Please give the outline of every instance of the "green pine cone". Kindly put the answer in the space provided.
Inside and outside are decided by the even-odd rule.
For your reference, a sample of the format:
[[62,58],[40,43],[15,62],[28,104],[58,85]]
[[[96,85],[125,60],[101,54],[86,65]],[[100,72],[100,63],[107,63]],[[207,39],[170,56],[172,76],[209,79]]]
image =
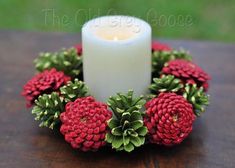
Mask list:
[[198,88],[196,84],[192,85],[186,84],[185,88],[185,92],[183,94],[184,98],[188,100],[193,106],[195,114],[195,115],[200,116],[202,112],[206,111],[205,110],[205,106],[209,105],[209,96],[204,92],[203,87]]
[[143,107],[146,102],[143,98],[143,96],[142,96],[135,98],[133,96],[133,90],[129,90],[127,94],[117,93],[117,95],[113,96],[110,97],[107,103],[108,105],[112,110],[116,117],[121,118],[122,113],[128,111],[135,111],[133,110],[141,111],[139,110]]
[[55,53],[51,53],[47,52],[45,53],[41,53],[40,52],[39,57],[34,60],[35,66],[36,69],[40,72],[41,72],[47,69],[52,69],[50,68],[54,67],[54,63],[53,63],[56,58],[56,54]]
[[165,63],[171,60],[178,59],[192,60],[192,58],[190,54],[186,51],[182,49],[180,50],[164,51],[157,51],[153,52],[152,57],[152,70],[153,78],[161,76],[160,75],[160,73],[162,69],[163,68]]
[[75,48],[71,48],[69,49],[62,49],[60,52],[56,53],[41,53],[38,58],[34,60],[35,66],[36,69],[40,72],[44,71],[45,69],[49,69],[54,68],[58,70],[58,71],[62,71],[67,75],[73,77],[71,78],[79,77],[81,76],[82,68],[82,57],[77,55],[77,52]]
[[71,81],[68,82],[67,85],[64,86],[60,88],[61,94],[64,98],[65,102],[75,101],[77,97],[83,97],[88,96],[88,88],[85,84],[84,82],[80,81],[77,79],[76,78],[73,82]]
[[108,127],[110,128],[110,132],[106,134],[106,142],[111,143],[113,148],[117,150],[117,151],[121,151],[123,150],[129,152],[133,151],[135,147],[138,147],[144,144],[145,140],[145,137],[147,133],[147,128],[144,126],[143,121],[143,113],[141,110],[144,104],[145,104],[145,100],[143,100],[143,97],[133,98],[133,91],[129,91],[127,94],[123,94],[119,93],[115,96],[109,98],[108,102],[108,106],[113,110],[114,116],[114,117],[109,120],[108,123]]
[[64,107],[65,103],[63,98],[58,95],[58,93],[54,92],[50,94],[45,94],[41,96],[40,95],[36,101],[35,99],[35,105],[33,109],[32,110],[32,114],[36,115],[35,116],[35,120],[39,120],[41,122],[39,126],[42,127],[48,127],[52,129],[59,124],[60,124],[60,117],[59,119],[60,113],[64,111]]
[[156,95],[161,92],[178,92],[182,87],[183,89],[183,84],[179,81],[181,80],[176,78],[172,75],[164,75],[160,78],[155,78],[153,79],[153,83],[149,88],[152,94]]

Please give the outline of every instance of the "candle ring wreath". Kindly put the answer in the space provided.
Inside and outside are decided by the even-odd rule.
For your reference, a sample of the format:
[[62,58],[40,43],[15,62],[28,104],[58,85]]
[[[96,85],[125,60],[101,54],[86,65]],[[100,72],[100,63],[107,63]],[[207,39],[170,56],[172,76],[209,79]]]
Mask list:
[[40,122],[39,127],[47,127],[54,130],[59,129],[65,140],[74,148],[83,151],[96,151],[107,144],[117,151],[123,151],[130,152],[144,144],[150,143],[167,146],[171,146],[179,144],[191,133],[193,123],[198,116],[205,111],[205,107],[209,104],[207,91],[208,87],[209,75],[193,62],[190,53],[182,49],[178,50],[172,49],[167,45],[154,41],[152,44],[152,83],[149,87],[149,94],[144,96],[134,96],[132,89],[125,93],[118,93],[110,97],[106,103],[98,102],[93,96],[89,94],[89,89],[83,81],[82,70],[82,47],[80,45],[54,53],[41,53],[38,58],[34,61],[36,70],[39,72],[23,86],[22,94],[25,98],[27,102],[27,107],[32,107],[32,113],[36,120]]

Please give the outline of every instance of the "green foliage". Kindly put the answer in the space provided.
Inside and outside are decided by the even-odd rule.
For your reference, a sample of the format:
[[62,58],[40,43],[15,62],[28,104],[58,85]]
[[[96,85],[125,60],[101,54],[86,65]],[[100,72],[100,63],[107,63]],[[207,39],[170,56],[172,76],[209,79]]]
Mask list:
[[203,111],[204,113],[205,109],[205,105],[206,107],[209,103],[209,96],[204,92],[203,87],[198,88],[196,84],[192,85],[186,84],[185,88],[185,92],[183,94],[184,98],[188,100],[193,106],[195,114],[198,116],[200,116]]
[[183,89],[183,84],[179,81],[181,80],[176,78],[172,75],[164,75],[160,78],[155,78],[154,77],[153,82],[149,88],[152,94],[156,95],[161,92],[178,92],[182,87]]
[[110,132],[106,134],[106,140],[107,142],[112,144],[112,147],[118,151],[122,151],[123,150],[129,152],[131,152],[136,147],[138,147],[144,144],[145,140],[145,136],[147,133],[147,129],[143,124],[143,116],[142,118],[143,113],[141,110],[144,104],[145,104],[145,100],[143,100],[143,97],[134,98],[133,95],[133,91],[128,91],[128,93],[127,94],[123,94],[119,93],[116,95],[109,98],[108,102],[108,106],[113,110],[114,115],[115,116],[108,121],[108,125],[110,129]]
[[170,51],[156,51],[152,53],[152,70],[153,78],[161,76],[160,75],[161,71],[164,66],[166,62],[176,59],[181,59],[190,60],[191,62],[192,58],[191,56],[188,52],[184,50],[174,50]]
[[44,71],[45,69],[49,69],[54,68],[58,70],[58,71],[62,71],[67,75],[73,77],[71,78],[79,77],[81,76],[82,68],[82,57],[81,57],[77,55],[77,51],[75,48],[72,48],[68,49],[63,49],[57,53],[41,53],[37,59],[36,58],[34,62],[35,64],[35,68],[40,72]]
[[[233,30],[235,26],[235,19],[234,0],[228,0],[224,1],[218,0],[208,0],[192,1],[187,1],[157,0],[151,1],[135,0],[135,5],[133,8],[133,2],[124,0],[117,1],[107,0],[98,1],[90,0],[75,0],[65,1],[61,0],[55,1],[48,1],[45,3],[41,3],[41,1],[23,0],[0,0],[0,26],[2,29],[25,30],[31,31],[70,32],[78,32],[83,24],[90,19],[99,16],[113,14],[137,16],[147,21],[151,24],[154,36],[159,37],[181,39],[197,39],[214,40],[235,41],[235,34]],[[13,6],[17,7],[16,12],[10,12]],[[79,17],[75,13],[81,9]]]
[[73,82],[71,81],[68,82],[67,85],[64,86],[60,88],[61,94],[64,97],[65,101],[66,102],[73,101],[77,98],[79,97],[83,97],[88,96],[88,88],[85,84],[84,82],[80,81],[77,79],[76,78]]
[[39,120],[41,122],[39,126],[42,127],[48,127],[52,129],[60,123],[60,118],[59,120],[60,113],[64,111],[64,106],[65,104],[64,99],[59,96],[58,93],[54,92],[50,94],[45,94],[41,96],[40,95],[36,101],[35,99],[35,105],[33,109],[32,110],[32,114],[36,115],[35,116],[35,120]]

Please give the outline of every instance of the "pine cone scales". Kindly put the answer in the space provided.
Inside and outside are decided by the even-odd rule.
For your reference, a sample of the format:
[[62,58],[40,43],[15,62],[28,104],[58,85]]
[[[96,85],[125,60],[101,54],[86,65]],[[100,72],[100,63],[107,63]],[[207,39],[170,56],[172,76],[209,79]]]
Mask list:
[[153,82],[149,88],[152,93],[156,95],[157,94],[160,92],[177,92],[181,89],[183,88],[183,84],[181,84],[180,80],[176,78],[172,75],[164,75],[160,78],[155,78],[154,77]]
[[38,98],[39,95],[50,93],[53,91],[57,91],[60,87],[66,84],[70,79],[71,78],[67,76],[62,72],[58,71],[54,68],[50,70],[46,70],[41,73],[40,73],[35,76],[25,84],[23,88],[22,95],[26,97],[28,107],[32,106],[33,103],[34,105],[34,100]]
[[112,114],[107,108],[105,104],[98,102],[96,102],[94,98],[90,96],[91,97],[77,98],[74,102],[70,102],[66,104],[65,111],[60,116],[61,121],[62,125],[60,129],[61,133],[65,136],[65,140],[70,143],[73,148],[77,148],[83,151],[87,151],[89,150],[93,151],[105,145],[105,141],[104,141],[107,130],[107,120],[111,119]]
[[73,82],[71,81],[68,82],[67,85],[64,86],[60,88],[60,92],[63,97],[64,97],[66,103],[67,102],[74,101],[78,98],[80,97],[84,97],[88,96],[88,88],[85,84],[84,82],[80,81],[77,79],[76,78]]
[[124,150],[128,152],[131,152],[136,147],[138,147],[144,144],[145,140],[145,135],[147,134],[147,130],[143,123],[141,114],[137,111],[132,111],[134,112],[126,112],[122,114],[122,120],[114,119],[109,120],[108,125],[111,130],[111,132],[106,135],[106,142],[111,143],[113,148],[114,148],[118,151]]
[[194,109],[194,113],[198,116],[200,116],[203,111],[204,113],[205,109],[205,105],[206,107],[209,103],[209,96],[204,92],[202,87],[198,88],[196,84],[191,85],[187,84],[186,83],[184,94],[183,92],[183,97],[186,99],[192,104]]
[[181,59],[177,59],[168,62],[164,68],[163,66],[162,73],[165,74],[173,75],[176,77],[182,80],[182,82],[190,84],[196,84],[200,87],[201,86],[203,86],[206,91],[208,88],[208,80],[210,79],[209,75],[200,68],[200,67],[193,63],[189,61]]
[[158,97],[153,99],[146,103],[146,114],[144,118],[144,122],[147,127],[149,132],[150,142],[165,145],[170,146],[181,143],[189,134],[192,130],[192,126],[195,116],[193,112],[192,105],[186,101],[183,97],[174,93],[160,93]]
[[185,50],[181,50],[177,51],[178,50],[164,51],[157,51],[157,50],[153,52],[152,57],[152,65],[153,77],[159,77],[160,75],[160,73],[166,62],[177,59],[181,59],[190,60],[192,59],[191,55],[186,51]]
[[110,132],[106,134],[106,141],[111,144],[113,148],[119,151],[126,150],[124,151],[131,152],[136,147],[138,147],[144,144],[145,140],[145,136],[147,133],[147,128],[144,126],[143,121],[142,113],[141,109],[145,103],[145,102],[142,97],[133,98],[133,91],[128,91],[128,93],[126,94],[119,93],[116,95],[109,98],[108,103],[109,106],[112,110],[115,116],[107,122],[110,130]]
[[155,41],[153,42],[152,43],[152,52],[157,51],[168,51],[172,50],[168,45],[158,42],[159,41]]
[[73,47],[75,47],[77,51],[77,55],[80,56],[82,55],[82,45],[80,44],[78,44]]
[[40,127],[48,127],[52,129],[56,128],[54,127],[60,124],[60,120],[59,117],[61,112],[64,111],[64,99],[59,96],[58,93],[54,92],[50,94],[48,94],[40,95],[36,101],[35,100],[35,105],[31,113],[35,115],[35,120],[39,120],[40,122]]
[[77,55],[80,54],[81,54],[79,48],[76,48],[78,49],[71,47],[73,48],[66,49],[62,49],[61,51],[54,53],[41,53],[38,58],[34,60],[35,66],[38,71],[41,72],[47,69],[51,69],[54,68],[58,70],[58,71],[62,71],[67,75],[73,78],[77,77],[75,78],[81,77],[82,67],[82,57]]

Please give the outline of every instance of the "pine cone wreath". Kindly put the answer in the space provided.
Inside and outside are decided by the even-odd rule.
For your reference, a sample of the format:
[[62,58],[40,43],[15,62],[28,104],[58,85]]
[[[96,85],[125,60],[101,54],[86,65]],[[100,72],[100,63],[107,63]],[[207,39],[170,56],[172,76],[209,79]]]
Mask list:
[[22,94],[26,99],[27,103],[27,107],[31,107],[34,103],[34,102],[38,97],[40,95],[44,94],[48,94],[54,91],[58,91],[60,87],[64,85],[69,81],[70,81],[70,77],[66,76],[64,73],[53,68],[54,69],[48,70],[46,70],[41,73],[40,73],[35,76],[24,85],[23,88]]
[[171,146],[176,144],[180,144],[189,134],[192,130],[192,125],[195,118],[193,111],[192,105],[188,102],[181,96],[174,93],[160,93],[158,97],[153,99],[146,103],[146,114],[144,118],[144,123],[148,129],[150,142],[158,144],[167,146]]
[[189,61],[181,59],[175,59],[177,60],[168,61],[170,62],[166,63],[165,67],[163,67],[162,72],[164,74],[174,75],[176,77],[182,80],[183,83],[193,84],[197,84],[198,87],[202,87],[201,86],[206,90],[208,89],[208,80],[210,80],[210,78],[208,74],[198,66],[195,64]]
[[79,149],[83,151],[94,151],[105,145],[105,136],[107,132],[107,121],[111,118],[112,114],[108,109],[106,104],[101,103],[96,101],[93,97],[89,96],[90,97],[77,98],[74,102],[70,102],[66,104],[65,111],[60,116],[62,124],[60,130],[61,133],[65,136],[65,140],[70,143],[73,148]]
[[138,147],[144,144],[145,140],[145,136],[147,133],[147,129],[143,124],[143,116],[142,118],[143,113],[141,110],[145,102],[142,97],[133,98],[133,91],[129,91],[127,94],[123,94],[119,93],[115,96],[110,97],[108,101],[108,105],[112,110],[114,114],[114,117],[108,121],[108,125],[110,130],[110,132],[106,134],[106,141],[112,145],[112,148],[116,149],[117,151],[121,151],[123,150],[129,152],[131,152],[136,147]]
[[172,49],[172,48],[165,44],[161,43],[157,41],[153,41],[152,44],[152,52],[157,51],[171,51]]

